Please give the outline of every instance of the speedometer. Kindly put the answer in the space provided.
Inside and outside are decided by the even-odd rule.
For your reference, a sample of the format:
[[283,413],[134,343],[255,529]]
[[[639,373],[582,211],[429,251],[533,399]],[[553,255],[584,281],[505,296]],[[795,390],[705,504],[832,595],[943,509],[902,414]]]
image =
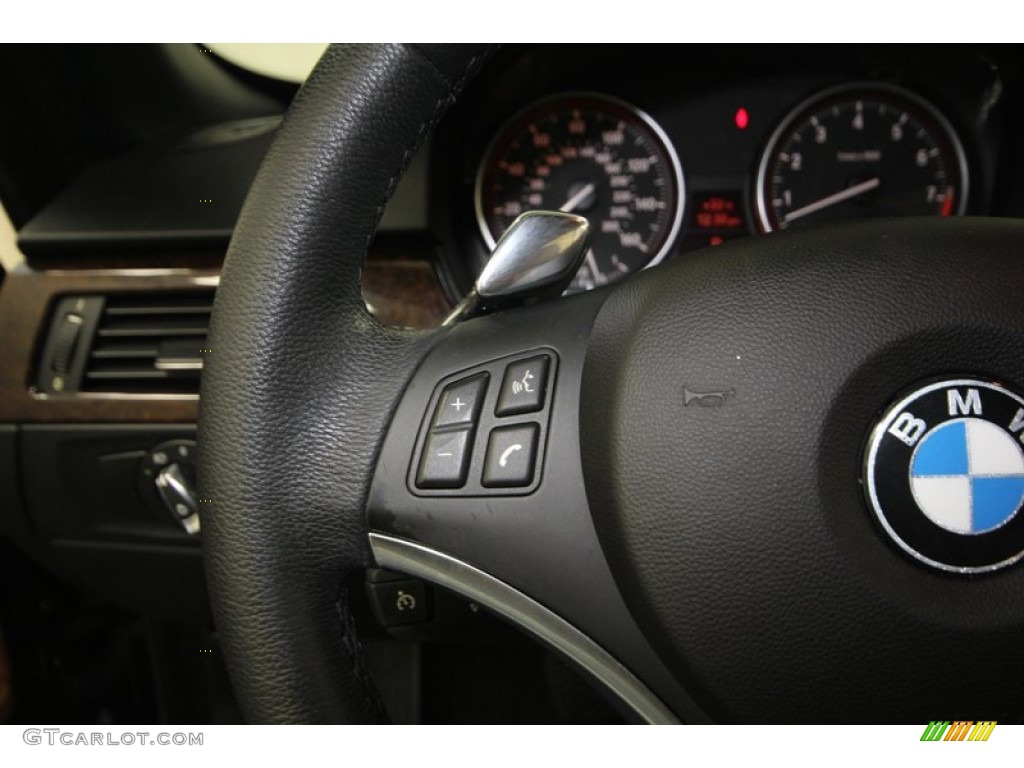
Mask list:
[[564,95],[540,102],[516,116],[500,131],[487,152],[477,177],[475,196],[477,219],[484,239],[490,247],[522,212],[540,209],[567,211],[586,217],[591,225],[591,248],[567,292],[577,292],[597,287],[659,262],[668,253],[681,225],[685,187],[678,157],[661,128],[648,115],[617,99],[593,95]]
[[963,149],[951,125],[933,106],[904,90],[881,84],[858,84],[828,90],[800,105],[783,121],[769,141],[759,166],[755,203],[762,228],[769,231],[865,217],[925,215],[947,216],[962,213],[966,204],[968,179]]

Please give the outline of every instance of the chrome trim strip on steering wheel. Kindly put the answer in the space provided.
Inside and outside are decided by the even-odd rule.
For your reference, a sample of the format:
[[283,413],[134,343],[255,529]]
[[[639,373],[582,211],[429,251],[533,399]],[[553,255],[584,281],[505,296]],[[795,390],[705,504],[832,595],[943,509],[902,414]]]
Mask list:
[[425,579],[482,605],[500,615],[575,662],[603,685],[641,720],[650,724],[679,724],[679,719],[633,674],[588,636],[536,601],[507,584],[467,563],[437,550],[398,538],[371,532],[369,538],[372,551],[379,565]]

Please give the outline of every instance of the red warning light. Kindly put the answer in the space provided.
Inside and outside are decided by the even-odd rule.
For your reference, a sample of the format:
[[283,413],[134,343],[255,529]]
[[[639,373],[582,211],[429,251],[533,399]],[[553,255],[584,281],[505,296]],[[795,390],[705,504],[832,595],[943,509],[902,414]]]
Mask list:
[[947,187],[941,209],[941,215],[945,217],[952,215],[955,193],[953,186]]
[[747,128],[749,124],[749,115],[746,109],[740,106],[737,110],[734,116],[734,121],[737,128],[743,130]]

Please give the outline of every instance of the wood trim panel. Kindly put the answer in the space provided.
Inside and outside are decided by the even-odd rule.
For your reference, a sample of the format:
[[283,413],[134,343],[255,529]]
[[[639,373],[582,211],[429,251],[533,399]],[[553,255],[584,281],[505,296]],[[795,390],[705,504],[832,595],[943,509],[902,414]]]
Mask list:
[[[0,289],[0,423],[193,423],[198,417],[198,400],[191,395],[143,395],[84,393],[64,395],[45,395],[34,392],[32,377],[52,304],[63,295],[118,292],[184,290],[217,285],[219,278],[219,259],[212,258],[194,261],[192,267],[131,268],[129,262],[121,262],[123,268],[112,268],[110,259],[104,268],[92,268],[96,262],[77,262],[74,268],[39,270],[23,265],[8,274]],[[438,326],[451,307],[438,282],[428,248],[404,245],[384,247],[377,246],[371,253],[363,272],[363,290],[374,315],[384,324],[419,329]]]
[[195,396],[171,395],[161,396],[86,394],[56,395],[39,395],[33,391],[31,381],[38,345],[54,300],[61,295],[125,291],[190,289],[216,285],[220,271],[213,269],[58,270],[37,272],[23,266],[7,276],[0,291],[0,423],[79,422],[195,422],[199,405]]
[[453,307],[442,291],[431,262],[400,255],[375,258],[372,253],[363,268],[362,285],[364,298],[371,313],[383,325],[420,330],[438,327]]

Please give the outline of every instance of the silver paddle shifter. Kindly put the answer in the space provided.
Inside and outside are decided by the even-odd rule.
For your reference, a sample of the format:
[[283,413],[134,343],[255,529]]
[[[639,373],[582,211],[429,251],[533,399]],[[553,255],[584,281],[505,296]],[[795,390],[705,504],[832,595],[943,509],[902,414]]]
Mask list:
[[519,216],[498,241],[491,256],[472,289],[445,319],[444,325],[450,325],[475,316],[533,301],[556,297],[563,293],[580,267],[588,247],[590,231],[587,219],[573,214],[550,211],[530,211]]

